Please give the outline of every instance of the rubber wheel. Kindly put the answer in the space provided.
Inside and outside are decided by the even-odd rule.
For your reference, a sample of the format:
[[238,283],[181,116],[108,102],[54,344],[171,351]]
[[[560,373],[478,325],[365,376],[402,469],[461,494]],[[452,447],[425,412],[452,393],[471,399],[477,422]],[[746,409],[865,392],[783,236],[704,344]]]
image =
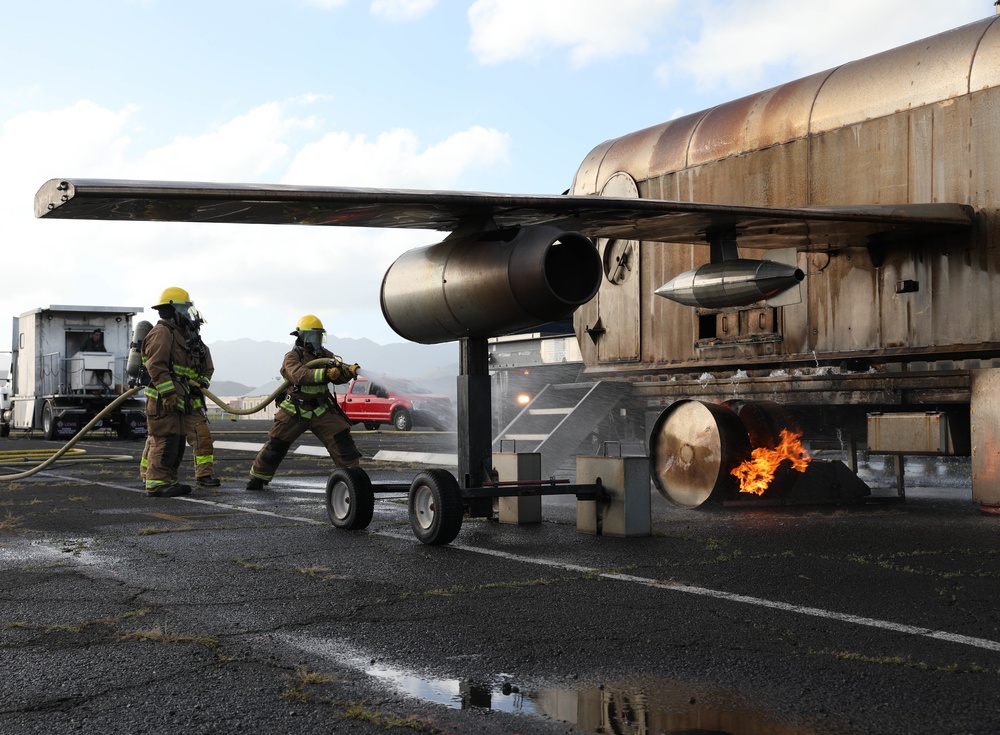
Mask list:
[[0,425],[0,437],[5,438],[9,436],[10,430],[10,423],[4,423]]
[[401,431],[407,431],[411,429],[412,425],[412,419],[409,411],[400,408],[393,416],[393,423],[396,430]]
[[337,468],[331,475],[326,486],[326,505],[329,519],[335,527],[347,530],[360,530],[368,527],[373,517],[374,495],[370,479],[366,472],[357,466],[348,468]]
[[54,440],[56,435],[56,430],[54,418],[54,412],[50,402],[46,402],[43,406],[41,420],[43,433],[45,440]]
[[376,422],[365,422],[364,425],[365,429],[370,430],[376,430],[379,428],[380,424]]
[[441,469],[434,469],[420,472],[411,484],[408,497],[408,514],[411,527],[418,540],[427,545],[442,545],[451,542],[458,534],[461,528],[464,511],[461,493],[457,482],[449,471]]

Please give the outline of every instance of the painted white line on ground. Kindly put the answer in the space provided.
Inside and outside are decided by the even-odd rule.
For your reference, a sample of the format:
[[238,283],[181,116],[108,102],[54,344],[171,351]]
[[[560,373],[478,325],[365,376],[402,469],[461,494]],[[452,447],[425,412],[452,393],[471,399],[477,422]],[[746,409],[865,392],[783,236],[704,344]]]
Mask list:
[[218,448],[242,451],[247,451],[258,452],[263,445],[263,442],[241,442],[219,441],[214,441],[213,443],[214,447]]
[[[607,579],[642,585],[666,591],[678,592],[827,619],[899,633],[935,639],[991,651],[1000,651],[1000,642],[992,640],[832,611],[689,585],[618,573],[602,572],[598,569],[552,559],[522,556],[508,552],[452,542],[448,548],[530,564],[593,575]],[[327,521],[284,515],[270,511],[186,496],[182,496],[174,499],[314,525],[328,525]],[[88,481],[78,477],[62,476],[45,473],[49,476],[135,492],[145,492],[144,490],[110,483]],[[397,532],[375,531],[375,535],[416,543],[412,536]]]
[[[257,453],[264,445],[263,441],[259,443],[247,442],[223,442],[215,441],[214,447],[231,450],[252,452]],[[313,456],[330,456],[325,447],[320,446],[300,445],[291,451],[291,453]]]
[[[426,464],[439,467],[457,467],[457,454],[384,450],[379,450],[371,459],[378,461]],[[216,441],[213,446],[222,449],[253,452],[257,453],[264,443]],[[301,445],[292,450],[293,454],[324,457],[329,455],[324,447],[318,446]]]
[[[243,506],[195,497],[187,496],[179,496],[171,499],[254,514],[315,525],[330,525],[327,521],[287,515],[261,509]],[[97,485],[145,495],[145,489],[69,476],[62,476],[46,473],[46,476],[64,480],[73,480],[85,484]],[[156,503],[163,502],[164,498],[150,498],[150,508],[154,507]]]
[[[706,588],[617,573],[602,572],[597,569],[549,559],[521,556],[501,551],[453,543],[451,547],[471,552],[528,563],[596,575],[603,578],[633,583],[668,591],[680,592],[745,604],[791,612],[797,614],[823,618],[895,632],[946,641],[992,651],[1000,651],[1000,642],[988,639],[974,637],[882,620],[782,602]],[[402,538],[406,536],[384,533],[379,534]]]
[[457,455],[444,453],[411,452],[387,450],[378,450],[372,459],[378,461],[392,461],[418,463],[434,465],[440,467],[457,467]]

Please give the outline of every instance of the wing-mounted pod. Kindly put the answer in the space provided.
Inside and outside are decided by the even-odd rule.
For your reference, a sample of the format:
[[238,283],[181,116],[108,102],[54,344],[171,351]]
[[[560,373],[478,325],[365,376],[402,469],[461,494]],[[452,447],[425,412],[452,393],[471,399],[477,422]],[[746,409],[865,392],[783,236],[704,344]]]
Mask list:
[[[740,259],[735,230],[708,232],[706,237],[711,247],[711,262],[698,268],[684,272],[655,290],[655,294],[684,305],[707,308],[723,308],[749,305],[765,298],[774,305],[798,303],[800,296],[797,289],[794,293],[787,293],[804,279],[804,272],[797,267],[795,249],[774,250],[766,260]],[[774,298],[786,293],[780,304]]]
[[799,284],[804,278],[804,272],[795,266],[769,260],[734,259],[718,263],[711,263],[683,273],[655,290],[655,294],[684,305],[709,308],[722,308],[748,305],[763,299],[769,299]]
[[432,246],[410,250],[397,259],[384,275],[381,292],[381,306],[386,321],[401,338],[430,345],[470,337],[484,338],[498,336],[568,317],[579,306],[594,298],[601,284],[602,262],[594,243],[586,236],[543,225],[516,229],[484,231],[471,236],[456,236]]

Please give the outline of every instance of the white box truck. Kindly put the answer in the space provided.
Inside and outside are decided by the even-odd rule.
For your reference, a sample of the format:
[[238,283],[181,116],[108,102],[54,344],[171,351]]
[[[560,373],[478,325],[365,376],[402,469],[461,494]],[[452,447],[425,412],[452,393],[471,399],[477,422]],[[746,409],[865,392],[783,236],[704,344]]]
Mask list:
[[[41,430],[46,439],[69,438],[129,388],[125,369],[133,332],[132,317],[142,311],[141,307],[83,306],[53,305],[26,312],[13,319],[9,408],[3,407],[1,433],[6,437],[11,430]],[[142,393],[125,400],[93,428],[111,430],[121,438],[139,437],[147,434]]]

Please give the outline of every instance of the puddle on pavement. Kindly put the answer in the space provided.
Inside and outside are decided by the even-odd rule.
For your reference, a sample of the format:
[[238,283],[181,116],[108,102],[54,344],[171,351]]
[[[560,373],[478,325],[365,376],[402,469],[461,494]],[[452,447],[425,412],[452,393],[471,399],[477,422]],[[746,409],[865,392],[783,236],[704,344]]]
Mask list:
[[617,733],[621,735],[670,735],[676,733],[711,733],[717,735],[808,735],[817,731],[810,727],[782,722],[765,711],[746,706],[729,692],[707,691],[701,687],[668,680],[605,684],[594,686],[583,683],[532,687],[520,686],[513,677],[502,673],[477,681],[437,678],[380,663],[364,656],[344,643],[286,637],[287,642],[301,649],[320,654],[358,669],[402,693],[421,700],[444,705],[454,709],[499,711],[569,723],[577,733]]
[[711,733],[734,735],[755,735],[765,732],[775,735],[806,735],[811,729],[788,725],[775,720],[765,712],[751,710],[739,705],[730,697],[716,693],[694,694],[692,688],[678,682],[661,682],[638,685],[605,684],[597,687],[582,685],[575,687],[546,686],[525,691],[501,674],[492,683],[427,678],[381,666],[373,666],[365,672],[390,684],[399,691],[420,699],[464,710],[493,710],[531,715],[568,723],[579,733],[618,733],[622,735],[665,735],[673,733]]

